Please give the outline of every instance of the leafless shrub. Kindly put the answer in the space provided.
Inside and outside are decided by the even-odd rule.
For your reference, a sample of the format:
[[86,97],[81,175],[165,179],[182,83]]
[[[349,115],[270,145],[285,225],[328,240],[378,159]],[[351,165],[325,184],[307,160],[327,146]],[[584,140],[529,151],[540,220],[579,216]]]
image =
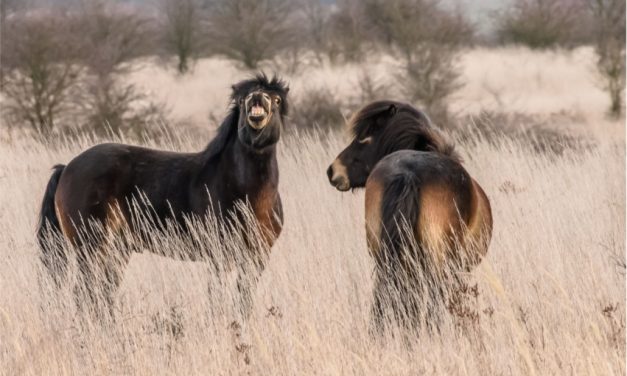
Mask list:
[[441,8],[438,0],[394,0],[390,1],[378,0],[368,0],[363,3],[366,20],[373,26],[373,31],[378,41],[389,48],[396,55],[400,55],[406,62],[412,62],[423,52],[420,48],[426,42],[449,46],[457,46],[472,41],[473,29],[460,11],[446,11]]
[[318,1],[301,0],[299,4],[303,16],[302,19],[304,43],[315,55],[319,63],[323,63],[323,57],[329,54],[330,46],[333,42],[333,38],[330,38],[329,20],[331,15],[331,8]]
[[101,133],[107,133],[112,132],[117,134],[123,131],[131,131],[137,134],[146,130],[146,125],[155,123],[165,118],[163,106],[153,102],[133,84],[123,84],[121,79],[115,75],[107,76],[93,76],[87,80],[86,91],[86,100],[83,106],[87,115],[87,124],[89,128]]
[[149,33],[148,20],[140,15],[133,11],[110,5],[104,2],[94,0],[82,6],[80,12],[76,14],[74,21],[81,32],[82,54],[83,61],[93,74],[105,76],[112,73],[125,73],[131,69],[129,62],[133,59],[145,55],[149,49],[152,37]]
[[201,34],[201,7],[198,0],[185,0],[181,1],[173,0],[162,0],[161,4],[163,19],[161,27],[163,35],[163,42],[167,53],[174,54],[178,60],[177,68],[179,73],[184,74],[189,70],[190,63],[197,55],[201,46],[202,35]]
[[364,68],[359,75],[354,83],[351,95],[340,98],[330,89],[326,87],[317,87],[306,90],[296,98],[296,103],[291,111],[290,122],[296,130],[320,130],[325,131],[340,130],[345,126],[348,115],[362,107],[365,103],[395,96],[392,88],[370,70]]
[[75,110],[74,104],[78,95],[78,83],[81,73],[81,68],[76,61],[78,51],[76,37],[76,30],[66,22],[66,17],[60,13],[48,13],[39,15],[17,16],[4,20],[1,47],[2,93],[8,98],[3,107],[4,117],[9,123],[18,124],[27,123],[33,130],[48,134],[60,123],[68,121]]
[[324,130],[340,129],[344,124],[343,105],[328,88],[315,88],[306,91],[298,97],[291,113],[290,123],[296,130],[312,130],[316,129],[326,131]]
[[356,90],[358,94],[355,99],[356,103],[353,104],[352,109],[356,109],[366,103],[392,97],[393,95],[391,87],[378,77],[370,70],[363,68],[358,77]]
[[555,114],[549,117],[515,113],[502,113],[485,111],[478,115],[464,118],[458,121],[458,125],[452,131],[464,142],[469,142],[473,138],[479,137],[489,143],[496,144],[504,139],[517,140],[524,147],[532,152],[549,156],[561,156],[570,152],[581,152],[595,147],[595,143],[591,140],[576,135],[560,131],[552,124],[563,120],[571,121],[576,120],[567,114]]
[[79,12],[67,12],[44,10],[14,15],[3,23],[6,28],[2,40],[2,61],[3,81],[2,90],[8,100],[4,108],[6,121],[18,124],[27,123],[34,130],[47,134],[59,127],[59,123],[69,125],[82,125],[89,129],[103,133],[125,129],[143,129],[146,122],[162,117],[162,110],[146,98],[134,85],[125,83],[121,77],[132,69],[131,60],[146,52],[147,29],[145,20],[131,12],[124,12],[100,2],[84,3]]
[[88,75],[84,81],[84,90],[87,97],[83,105],[87,120],[87,127],[101,133],[112,131],[116,133],[123,129],[140,130],[148,123],[163,117],[162,108],[158,105],[147,100],[146,96],[134,85],[123,81],[122,76],[129,73],[133,67],[130,61],[146,52],[149,27],[146,20],[132,12],[125,12],[100,2],[94,2],[85,6],[75,20],[82,32],[82,62],[87,67]]
[[313,60],[308,38],[308,29],[295,25],[306,25],[308,14],[303,10],[304,4],[296,2],[294,9],[290,12],[289,33],[289,37],[284,38],[282,47],[270,60],[270,67],[276,72],[282,72],[283,74],[296,75],[301,73],[308,67],[315,63]]
[[585,0],[588,10],[592,15],[595,46],[598,57],[597,68],[602,77],[604,90],[609,94],[611,102],[609,110],[609,115],[615,118],[619,117],[623,111],[623,93],[625,89],[625,9],[625,2],[621,0]]
[[580,7],[577,1],[567,0],[516,0],[509,9],[497,14],[498,21],[497,30],[498,37],[502,42],[522,44],[534,48],[545,48],[560,45],[566,45],[572,42],[576,29],[582,27]]
[[365,56],[365,50],[364,46],[368,40],[368,27],[362,2],[358,0],[338,0],[334,13],[333,11],[328,20],[328,30],[326,36],[327,40],[326,49],[329,58],[333,63],[339,60],[351,62],[362,60]]
[[293,3],[287,0],[213,0],[209,2],[208,33],[212,43],[211,47],[216,52],[241,63],[248,69],[256,69],[262,61],[271,60],[281,51],[292,42],[292,21]]
[[420,104],[432,120],[442,127],[448,123],[448,109],[447,100],[449,96],[463,86],[457,61],[458,53],[456,49],[443,46],[430,42],[425,42],[415,49],[415,57],[406,61],[404,65],[399,67],[397,78],[404,96],[412,101]]
[[366,19],[373,25],[380,43],[388,48],[390,52],[401,59],[396,69],[398,80],[403,96],[413,102],[419,103],[437,123],[446,123],[448,111],[446,101],[451,94],[461,87],[460,75],[457,63],[460,47],[464,43],[470,41],[473,29],[460,12],[447,12],[441,9],[437,1],[429,0],[395,0],[391,1],[369,0],[363,3]]

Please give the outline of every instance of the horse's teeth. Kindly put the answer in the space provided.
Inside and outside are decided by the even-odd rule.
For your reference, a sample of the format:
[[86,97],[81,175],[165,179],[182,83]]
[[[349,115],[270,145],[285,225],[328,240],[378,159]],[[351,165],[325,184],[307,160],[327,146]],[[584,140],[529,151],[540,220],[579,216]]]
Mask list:
[[265,109],[259,106],[254,106],[251,110],[251,114],[256,116],[259,115],[265,115],[266,112]]

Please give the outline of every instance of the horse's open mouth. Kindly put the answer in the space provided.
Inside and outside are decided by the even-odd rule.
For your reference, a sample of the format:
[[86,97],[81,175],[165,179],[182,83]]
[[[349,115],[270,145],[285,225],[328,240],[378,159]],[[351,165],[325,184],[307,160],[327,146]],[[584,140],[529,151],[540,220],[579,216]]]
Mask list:
[[264,127],[267,123],[270,117],[270,115],[266,109],[260,104],[255,104],[250,108],[248,116],[248,124],[255,129],[260,129]]

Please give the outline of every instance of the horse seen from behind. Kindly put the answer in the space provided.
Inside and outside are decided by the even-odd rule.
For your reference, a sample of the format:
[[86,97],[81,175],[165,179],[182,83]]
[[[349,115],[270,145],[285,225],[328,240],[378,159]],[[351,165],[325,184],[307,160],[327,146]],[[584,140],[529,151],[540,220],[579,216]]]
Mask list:
[[350,120],[353,140],[337,157],[327,172],[331,184],[341,191],[365,187],[365,219],[368,249],[375,262],[375,287],[372,314],[374,329],[379,333],[384,326],[384,312],[387,306],[391,308],[393,318],[413,329],[435,313],[434,304],[442,304],[442,292],[451,270],[454,277],[457,271],[469,270],[480,262],[487,252],[492,230],[492,214],[489,200],[483,190],[464,168],[452,145],[431,125],[430,121],[422,112],[407,104],[386,100],[371,103],[359,110]]

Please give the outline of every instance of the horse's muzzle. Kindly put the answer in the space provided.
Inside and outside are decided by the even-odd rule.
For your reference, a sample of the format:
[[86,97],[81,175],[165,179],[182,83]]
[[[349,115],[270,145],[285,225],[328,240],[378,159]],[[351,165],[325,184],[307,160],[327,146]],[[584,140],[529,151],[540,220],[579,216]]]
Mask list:
[[336,159],[332,165],[328,168],[327,173],[328,179],[329,177],[330,184],[340,191],[348,191],[350,188],[350,182],[346,173],[346,168],[340,161]]
[[254,129],[259,130],[265,127],[269,122],[272,115],[271,110],[271,99],[269,95],[262,92],[256,92],[250,94],[246,99],[246,107],[248,124]]

